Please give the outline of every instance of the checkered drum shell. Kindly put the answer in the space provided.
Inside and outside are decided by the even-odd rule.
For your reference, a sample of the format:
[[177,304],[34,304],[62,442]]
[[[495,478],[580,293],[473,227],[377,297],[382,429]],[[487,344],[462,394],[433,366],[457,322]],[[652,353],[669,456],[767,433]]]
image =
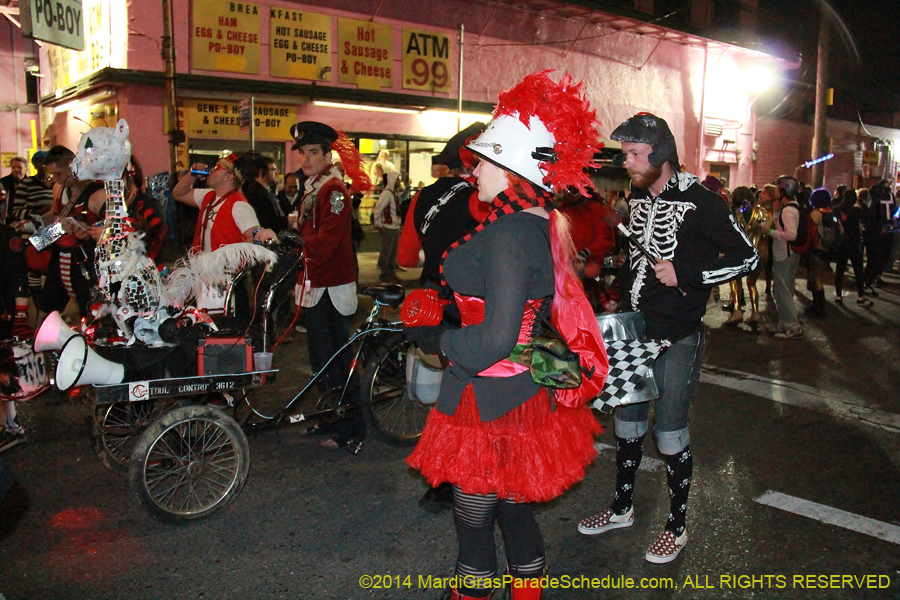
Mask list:
[[645,336],[645,326],[643,318],[640,313],[636,312],[595,315],[602,336],[607,345],[613,342],[628,340],[642,340]]
[[659,394],[652,368],[653,361],[669,345],[667,341],[644,340],[645,328],[642,316],[636,312],[598,315],[597,319],[600,330],[607,347],[610,368],[604,388],[593,406],[602,412],[611,413],[617,405],[645,402],[657,398]]

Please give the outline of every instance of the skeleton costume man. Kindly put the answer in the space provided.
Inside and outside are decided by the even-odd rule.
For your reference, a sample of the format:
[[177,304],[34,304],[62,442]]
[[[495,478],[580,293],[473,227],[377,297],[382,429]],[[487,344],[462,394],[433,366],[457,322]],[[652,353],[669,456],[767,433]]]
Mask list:
[[[757,268],[759,254],[722,199],[702,186],[695,175],[680,172],[675,140],[665,120],[651,114],[639,113],[618,127],[610,137],[621,142],[633,188],[629,200],[632,232],[659,261],[654,265],[635,247],[629,252],[631,281],[624,286],[632,309],[643,314],[648,338],[669,340],[674,344],[653,364],[661,395],[656,401],[654,434],[660,453],[666,456],[671,511],[664,530],[646,553],[647,561],[659,564],[673,561],[688,542],[684,518],[693,469],[688,426],[690,403],[698,380],[704,345],[702,321],[712,287],[744,275]],[[618,406],[615,415],[617,470],[615,500],[609,508],[580,522],[578,528],[582,534],[593,535],[634,524],[632,501],[635,478],[642,457],[642,440],[648,428],[649,402]]]

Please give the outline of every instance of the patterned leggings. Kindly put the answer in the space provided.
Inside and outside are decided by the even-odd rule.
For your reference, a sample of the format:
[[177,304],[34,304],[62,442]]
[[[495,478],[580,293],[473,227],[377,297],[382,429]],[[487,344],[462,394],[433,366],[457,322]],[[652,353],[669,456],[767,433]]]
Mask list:
[[490,586],[485,583],[480,585],[480,580],[495,577],[497,570],[494,536],[494,520],[497,520],[504,538],[509,572],[515,578],[535,578],[543,576],[545,564],[545,552],[543,540],[529,504],[521,504],[499,499],[496,494],[482,495],[464,493],[459,487],[453,485],[454,503],[453,507],[459,541],[459,552],[455,575],[465,582],[458,590],[475,597],[487,596]]

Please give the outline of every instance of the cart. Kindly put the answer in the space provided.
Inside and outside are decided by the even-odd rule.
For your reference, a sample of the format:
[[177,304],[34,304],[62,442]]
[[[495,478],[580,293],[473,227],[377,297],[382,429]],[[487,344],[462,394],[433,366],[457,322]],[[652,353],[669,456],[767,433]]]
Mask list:
[[[385,306],[398,307],[406,294],[400,285],[366,287],[362,292],[375,300],[369,316],[345,344],[329,361],[276,415],[266,416],[256,410],[250,391],[277,383],[278,370],[150,380],[106,385],[85,386],[85,393],[93,402],[92,446],[101,462],[115,472],[127,473],[131,491],[151,516],[163,522],[180,523],[204,519],[228,507],[239,495],[247,479],[251,459],[247,435],[316,419],[340,419],[350,410],[362,410],[374,437],[389,443],[412,444],[419,438],[431,406],[406,393],[406,358],[409,346],[400,326],[379,317]],[[354,352],[350,373],[344,385],[320,395],[313,411],[302,413],[296,409],[331,364],[344,352]],[[272,304],[267,303],[266,317]]]

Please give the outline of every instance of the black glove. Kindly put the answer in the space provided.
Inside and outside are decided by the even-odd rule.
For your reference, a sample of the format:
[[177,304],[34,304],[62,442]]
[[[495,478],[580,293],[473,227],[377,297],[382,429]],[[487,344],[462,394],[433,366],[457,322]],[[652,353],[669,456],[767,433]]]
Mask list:
[[576,254],[576,259],[583,263],[587,262],[591,255],[591,251],[587,248],[584,248]]
[[447,327],[441,325],[435,326],[413,327],[404,327],[404,332],[408,340],[415,344],[426,354],[431,354],[442,355],[440,347],[440,338]]

